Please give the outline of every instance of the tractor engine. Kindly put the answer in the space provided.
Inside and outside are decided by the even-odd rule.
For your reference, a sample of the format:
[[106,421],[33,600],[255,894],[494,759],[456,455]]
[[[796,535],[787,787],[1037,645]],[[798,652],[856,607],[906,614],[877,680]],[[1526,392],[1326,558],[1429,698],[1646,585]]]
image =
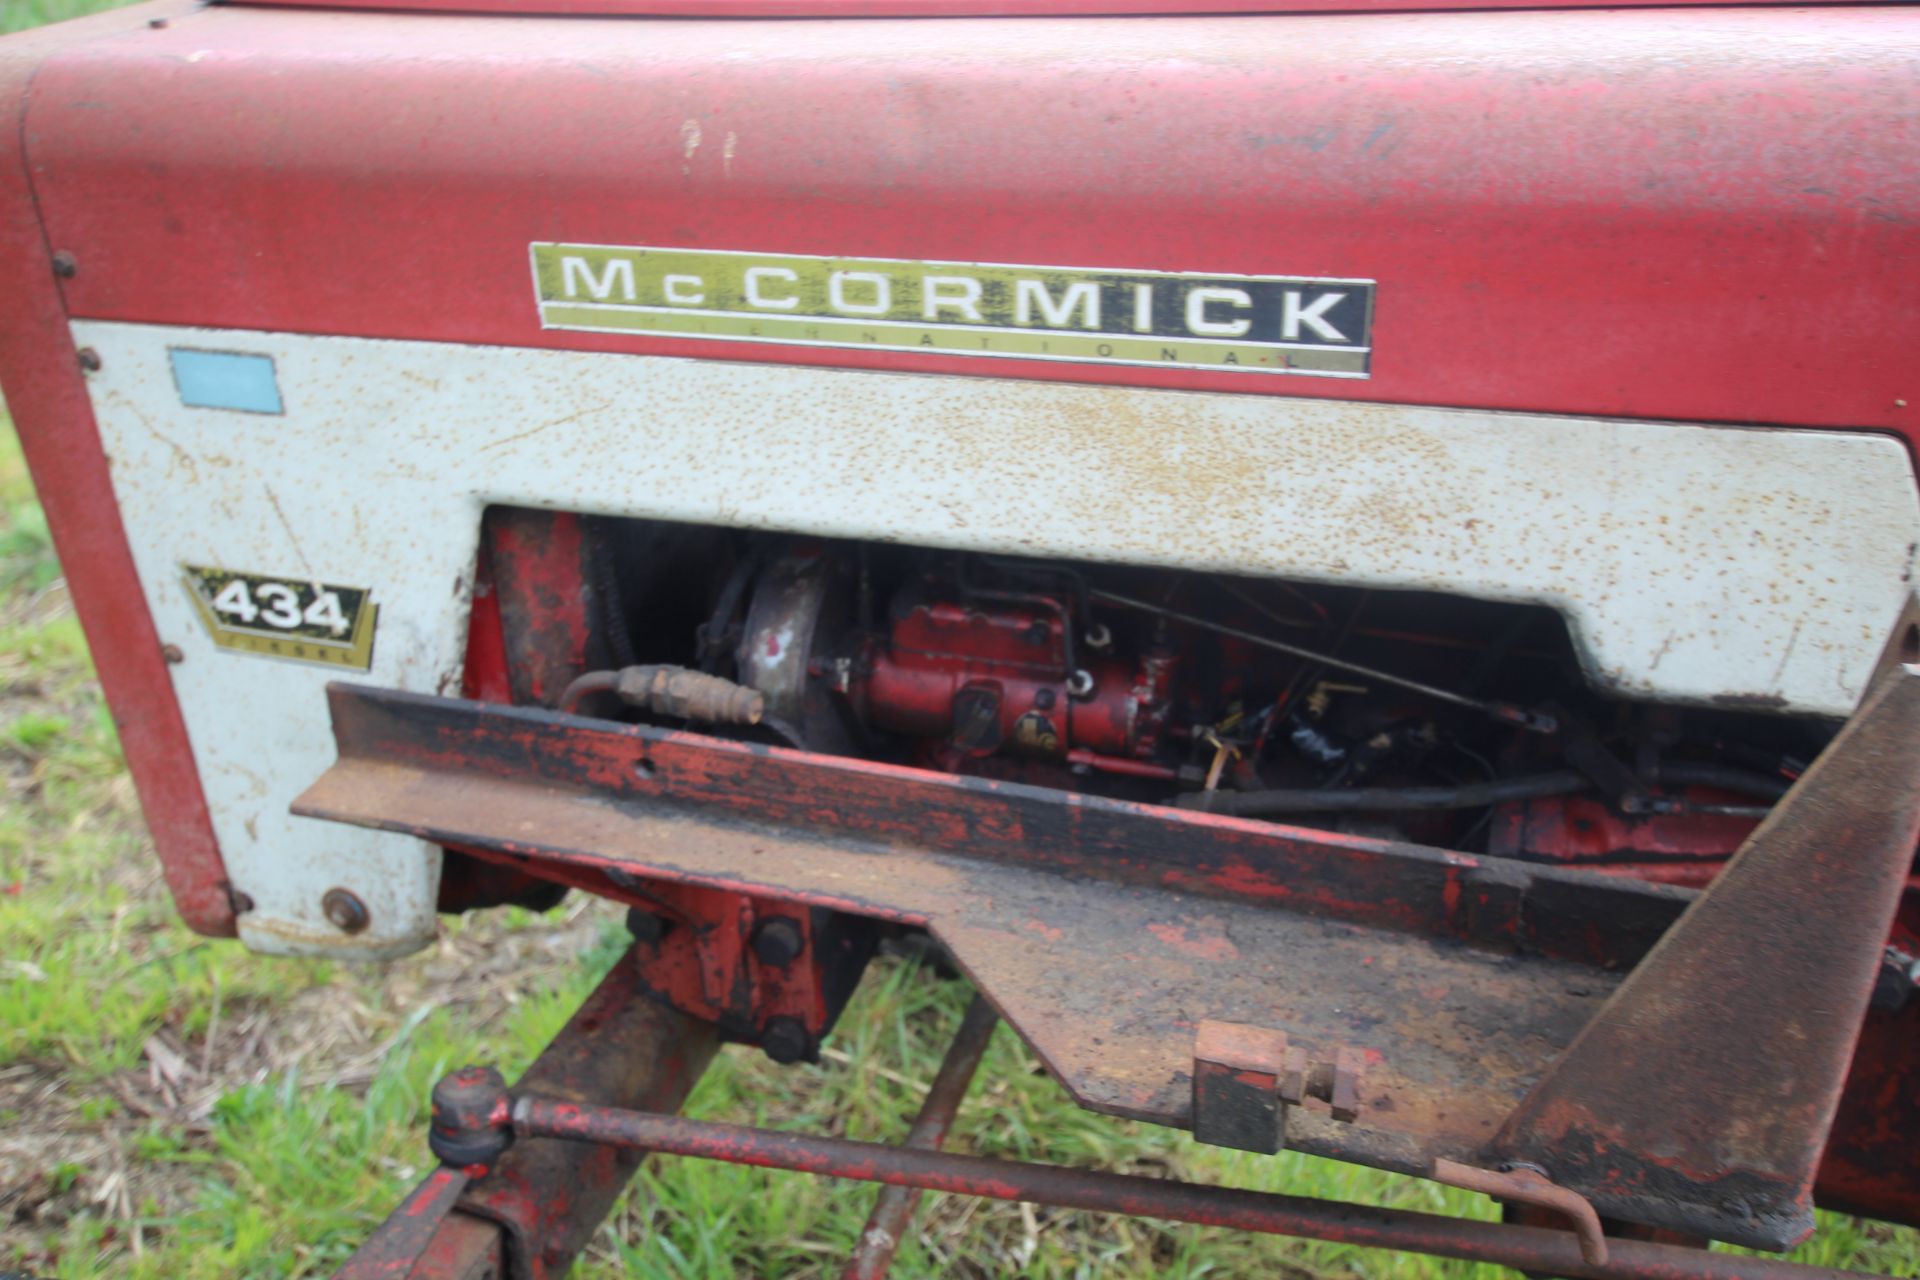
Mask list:
[[[969,582],[966,557],[951,557],[901,583],[876,602],[870,577],[855,584],[862,606],[861,621],[830,640],[825,650],[800,656],[811,679],[843,705],[852,724],[906,741],[914,763],[958,773],[996,756],[1018,757],[1125,775],[1172,779],[1176,772],[1156,760],[1180,656],[1164,637],[1140,651],[1118,654],[1109,628],[1088,622],[1090,604],[1066,574],[1035,566],[1002,574],[1000,586]],[[787,627],[779,602],[756,597],[739,651],[740,672],[756,688],[777,681],[777,651]],[[776,565],[775,580],[788,572],[833,574],[831,558]]]
[[1058,596],[960,592],[947,598],[895,598],[884,633],[862,635],[842,691],[863,723],[922,742],[921,760],[955,770],[961,757],[982,758],[1002,752],[1140,776],[1163,776],[1153,762],[1179,656],[1165,644],[1127,661],[1101,653],[1111,647],[1111,633],[1081,629],[1080,640],[1086,666],[1074,654],[1076,620]]
[[[1674,884],[1705,884],[1832,734],[1831,723],[1710,709],[1612,703],[1592,696],[1566,631],[1552,611],[1411,592],[1373,592],[1279,581],[595,520],[588,522],[592,579],[613,603],[606,647],[644,665],[581,680],[564,706],[744,736],[777,745],[971,776],[1543,861],[1574,863]],[[553,519],[513,512],[515,522]]]

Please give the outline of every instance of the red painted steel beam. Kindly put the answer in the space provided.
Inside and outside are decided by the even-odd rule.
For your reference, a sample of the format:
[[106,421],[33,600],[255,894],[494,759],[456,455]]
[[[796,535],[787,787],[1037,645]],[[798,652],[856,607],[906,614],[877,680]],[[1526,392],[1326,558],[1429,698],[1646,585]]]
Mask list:
[[[333,1274],[332,1280],[408,1280],[434,1236],[468,1184],[470,1175],[461,1170],[443,1166],[435,1168],[397,1207],[355,1254]],[[455,1273],[465,1280],[466,1271]]]
[[1302,1237],[1500,1264],[1528,1272],[1589,1280],[1807,1280],[1853,1274],[1773,1260],[1629,1240],[1613,1241],[1605,1264],[1587,1263],[1573,1233],[1104,1172],[1008,1161],[594,1107],[523,1095],[512,1106],[514,1132],[906,1187]]
[[485,528],[513,703],[554,706],[569,683],[591,666],[604,665],[594,635],[596,601],[590,564],[592,552],[582,518],[575,514],[497,507],[487,511]]
[[[927,1151],[941,1148],[1000,1019],[983,995],[974,996],[906,1138],[906,1146]],[[879,1195],[854,1252],[843,1271],[841,1280],[880,1280],[888,1274],[903,1233],[921,1196],[920,1189],[887,1185]]]

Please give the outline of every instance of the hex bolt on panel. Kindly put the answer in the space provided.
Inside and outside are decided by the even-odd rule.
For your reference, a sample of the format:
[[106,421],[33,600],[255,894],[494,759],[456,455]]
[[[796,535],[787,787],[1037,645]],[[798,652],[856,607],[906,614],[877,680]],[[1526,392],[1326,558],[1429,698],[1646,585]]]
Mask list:
[[760,1042],[762,1049],[772,1061],[784,1065],[809,1059],[816,1050],[816,1045],[802,1022],[797,1018],[781,1015],[769,1019],[762,1031]]
[[345,933],[354,934],[365,930],[370,922],[370,915],[363,901],[351,891],[337,887],[327,890],[322,899],[322,911],[328,921]]
[[791,917],[778,916],[760,920],[754,928],[751,943],[755,956],[761,963],[775,967],[786,967],[800,957],[805,949],[805,936],[799,922]]
[[664,917],[657,913],[640,907],[629,907],[625,921],[627,932],[637,942],[649,944],[658,943],[665,933],[669,923]]

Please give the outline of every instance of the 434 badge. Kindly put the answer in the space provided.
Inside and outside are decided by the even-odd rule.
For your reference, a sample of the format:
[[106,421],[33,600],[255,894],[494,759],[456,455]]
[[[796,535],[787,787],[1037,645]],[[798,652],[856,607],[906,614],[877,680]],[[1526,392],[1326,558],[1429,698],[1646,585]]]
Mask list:
[[216,646],[271,657],[364,671],[370,669],[378,608],[370,599],[370,589],[192,565],[182,565],[190,595]]

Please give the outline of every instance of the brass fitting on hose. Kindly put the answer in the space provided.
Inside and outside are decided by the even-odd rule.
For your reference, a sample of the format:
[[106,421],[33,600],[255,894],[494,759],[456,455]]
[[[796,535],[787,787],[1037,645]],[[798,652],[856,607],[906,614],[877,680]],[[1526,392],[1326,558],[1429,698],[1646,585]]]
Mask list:
[[720,677],[672,665],[659,664],[628,667],[619,671],[614,690],[624,702],[651,712],[709,724],[758,725],[765,712],[765,697],[759,692]]
[[568,714],[579,714],[580,703],[591,694],[613,693],[625,703],[658,714],[709,724],[758,725],[765,714],[765,697],[759,692],[728,680],[675,665],[655,664],[586,673],[568,684],[555,709]]

